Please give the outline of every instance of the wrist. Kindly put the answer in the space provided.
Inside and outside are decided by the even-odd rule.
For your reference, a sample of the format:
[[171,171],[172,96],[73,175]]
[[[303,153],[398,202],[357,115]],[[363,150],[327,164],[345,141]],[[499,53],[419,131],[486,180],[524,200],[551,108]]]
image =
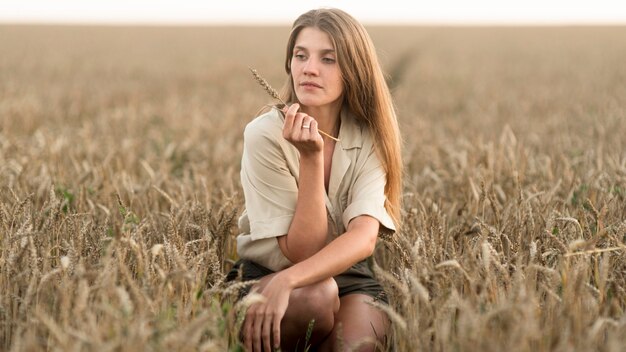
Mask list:
[[292,274],[292,270],[290,270],[292,267],[279,271],[275,277],[279,282],[278,282],[281,287],[292,290],[296,288],[297,284],[297,282],[296,277]]
[[308,151],[302,152],[301,150],[300,155],[300,161],[303,162],[314,163],[318,163],[323,164],[323,153],[320,151]]

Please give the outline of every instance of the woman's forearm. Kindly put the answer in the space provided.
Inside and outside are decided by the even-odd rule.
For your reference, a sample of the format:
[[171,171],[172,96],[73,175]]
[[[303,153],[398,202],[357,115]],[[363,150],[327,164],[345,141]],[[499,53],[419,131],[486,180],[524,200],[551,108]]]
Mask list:
[[324,162],[322,153],[316,153],[308,156],[301,156],[300,163],[300,168],[299,187],[295,213],[288,233],[285,239],[285,246],[287,250],[287,257],[293,262],[299,262],[311,256],[323,248],[326,242],[328,227],[325,202],[324,173]]
[[377,220],[370,217],[361,217],[357,223],[351,224],[347,232],[338,237],[312,256],[282,271],[281,274],[284,278],[290,287],[295,288],[306,286],[327,278],[335,276],[343,272],[356,263],[372,255],[376,242],[379,224]]

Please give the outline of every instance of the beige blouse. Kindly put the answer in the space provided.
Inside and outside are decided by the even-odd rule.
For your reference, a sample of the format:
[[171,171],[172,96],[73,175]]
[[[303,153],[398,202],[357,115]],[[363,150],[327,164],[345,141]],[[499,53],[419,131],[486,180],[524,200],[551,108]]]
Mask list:
[[[244,132],[244,144],[240,177],[245,199],[245,209],[238,221],[240,234],[237,238],[237,251],[240,258],[251,260],[274,271],[281,270],[293,264],[283,254],[278,245],[277,237],[287,234],[295,211],[298,192],[299,168],[299,153],[295,147],[282,137],[283,117],[277,110],[273,109],[248,123]],[[368,215],[377,219],[381,223],[380,232],[395,232],[394,223],[384,207],[386,175],[376,154],[371,136],[366,126],[360,124],[347,110],[342,109],[339,136],[333,155],[328,193],[325,200],[329,225],[328,242],[345,232],[351,219],[361,215]]]

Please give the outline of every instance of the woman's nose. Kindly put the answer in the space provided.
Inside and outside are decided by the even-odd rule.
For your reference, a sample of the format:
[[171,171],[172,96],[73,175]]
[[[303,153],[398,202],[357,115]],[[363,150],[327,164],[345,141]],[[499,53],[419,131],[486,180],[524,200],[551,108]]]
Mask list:
[[319,74],[318,63],[315,59],[311,58],[305,63],[303,72],[306,74],[315,75]]

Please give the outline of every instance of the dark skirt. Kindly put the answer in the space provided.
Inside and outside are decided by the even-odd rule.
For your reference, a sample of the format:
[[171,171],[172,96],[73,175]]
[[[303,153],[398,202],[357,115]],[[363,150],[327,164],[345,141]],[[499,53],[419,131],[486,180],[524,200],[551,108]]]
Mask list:
[[[349,269],[343,273],[334,277],[339,289],[339,297],[356,293],[368,295],[378,301],[389,303],[386,294],[383,288],[375,278],[366,261],[364,260],[354,265]],[[275,272],[250,260],[240,259],[227,274],[226,282],[257,280],[263,277],[274,273]],[[247,286],[238,293],[240,298],[248,294],[251,286]]]

